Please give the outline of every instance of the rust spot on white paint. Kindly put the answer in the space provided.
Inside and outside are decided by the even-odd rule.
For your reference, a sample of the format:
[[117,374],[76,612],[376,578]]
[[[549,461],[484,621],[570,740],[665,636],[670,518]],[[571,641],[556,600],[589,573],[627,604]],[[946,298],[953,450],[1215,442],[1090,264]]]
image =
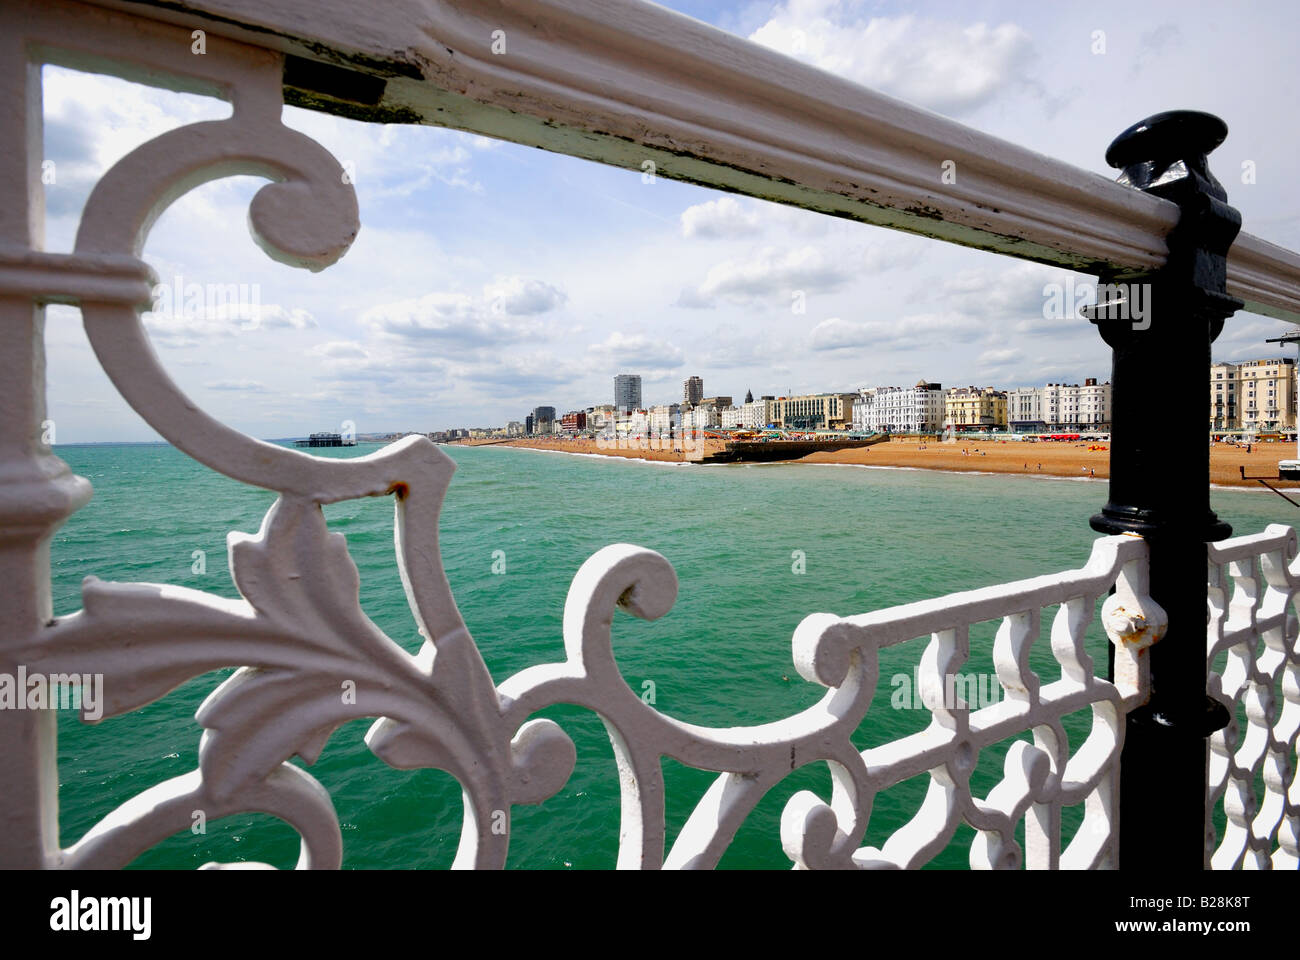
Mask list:
[[1122,606],[1117,606],[1108,616],[1110,630],[1121,643],[1133,646],[1146,646],[1158,639],[1160,634],[1153,633],[1153,627],[1143,614],[1135,612],[1131,613]]

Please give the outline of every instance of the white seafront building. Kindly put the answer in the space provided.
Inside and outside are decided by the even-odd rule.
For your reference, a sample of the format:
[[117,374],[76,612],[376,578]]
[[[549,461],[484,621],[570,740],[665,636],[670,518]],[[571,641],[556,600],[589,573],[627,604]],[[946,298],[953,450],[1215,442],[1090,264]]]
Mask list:
[[776,400],[772,397],[764,397],[762,398],[744,403],[741,408],[741,427],[752,430],[761,430],[776,422]]
[[612,404],[603,404],[587,408],[586,426],[588,430],[598,433],[611,435],[615,432],[616,410]]
[[853,407],[853,430],[861,432],[914,433],[933,433],[943,429],[944,397],[942,385],[922,380],[910,387],[897,387],[893,386],[861,388]]
[[649,421],[650,433],[655,436],[664,436],[676,431],[680,424],[681,417],[679,404],[669,404],[667,405],[657,405],[650,408],[649,415]]
[[721,419],[718,409],[710,404],[702,404],[691,409],[682,412],[681,425],[683,430],[717,428],[721,427]]
[[1111,421],[1111,383],[1098,383],[1097,378],[1087,378],[1082,386],[1076,384],[1050,383],[1040,387],[1020,387],[1007,392],[1007,412],[1008,426],[1011,431],[1025,433],[1040,431],[1067,430],[1109,430]]
[[1043,415],[1044,388],[1034,387],[1020,387],[1007,391],[1007,407],[1008,427],[1011,432],[1029,432],[1045,429],[1046,425]]

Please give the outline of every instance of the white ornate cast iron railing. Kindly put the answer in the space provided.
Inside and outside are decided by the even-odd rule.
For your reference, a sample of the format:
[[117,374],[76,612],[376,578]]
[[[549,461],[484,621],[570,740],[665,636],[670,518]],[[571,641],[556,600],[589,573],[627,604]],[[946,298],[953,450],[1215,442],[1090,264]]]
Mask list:
[[[1211,737],[1207,821],[1207,863],[1217,869],[1272,868],[1296,869],[1300,864],[1300,779],[1296,776],[1297,742],[1300,731],[1300,645],[1296,603],[1300,585],[1296,533],[1292,528],[1275,524],[1260,534],[1235,538],[1209,547],[1210,617],[1207,648],[1210,692],[1232,709],[1231,724]],[[1215,805],[1221,801],[1226,823],[1221,843],[1214,828]],[[1243,731],[1236,707],[1243,706],[1246,722]],[[1216,661],[1225,653],[1223,669],[1215,670]]]
[[[106,717],[131,711],[213,667],[241,667],[202,704],[199,768],[132,798],[67,849],[58,844],[54,717],[48,712],[0,711],[0,866],[118,866],[189,823],[194,808],[212,818],[255,809],[283,818],[301,834],[300,867],[338,866],[343,856],[338,822],[326,791],[289,757],[313,761],[339,723],[376,716],[366,743],[390,765],[447,769],[465,788],[464,826],[456,866],[503,866],[510,832],[494,829],[514,804],[539,802],[561,787],[574,762],[574,745],[553,721],[527,719],[551,702],[585,704],[605,718],[619,763],[623,803],[619,866],[712,866],[760,796],[797,767],[824,761],[833,773],[831,801],[800,792],[786,806],[780,831],[788,856],[801,866],[920,866],[948,842],[961,821],[976,829],[972,866],[1101,867],[1116,864],[1118,764],[1126,714],[1147,699],[1147,647],[1163,630],[1164,614],[1148,596],[1147,543],[1134,535],[1098,539],[1087,568],[849,618],[811,615],[793,637],[799,673],[828,690],[818,705],[783,721],[752,728],[704,729],[654,712],[620,678],[609,645],[615,607],[652,619],[672,606],[677,578],[662,556],[629,545],[606,547],[581,567],[565,605],[563,662],[530,669],[495,686],[455,606],[437,549],[438,516],[453,464],[422,437],[356,460],[328,461],[253,440],[208,417],[161,371],[140,321],[154,277],[139,255],[154,219],[183,192],[214,178],[251,173],[272,181],[253,197],[249,219],[255,240],[274,258],[318,271],[343,255],[359,227],[356,199],[335,158],[279,121],[283,100],[371,119],[444,124],[628,167],[654,160],[658,173],[1090,272],[1150,269],[1163,263],[1178,207],[854,86],[648,4],[565,1],[357,4],[202,0],[177,9],[126,0],[12,0],[0,8],[0,190],[0,307],[6,346],[0,380],[0,577],[6,585],[0,672],[103,673]],[[166,440],[216,471],[280,494],[257,535],[230,535],[231,569],[243,600],[161,585],[86,582],[81,613],[52,618],[48,566],[50,536],[90,493],[42,441],[44,304],[78,304],[97,357],[122,395]],[[56,63],[219,96],[233,104],[231,118],[179,128],[141,146],[108,170],[88,200],[72,254],[43,251],[40,64]],[[418,657],[406,654],[361,613],[357,574],[341,535],[328,532],[321,504],[385,494],[395,497],[396,554],[412,613],[427,642]],[[871,705],[879,649],[931,633],[920,674],[933,721],[923,733],[861,752],[849,740]],[[1226,858],[1260,857],[1274,835],[1294,858],[1294,797],[1276,826],[1248,824],[1250,780],[1264,758],[1271,819],[1296,741],[1292,724],[1260,747],[1250,736],[1216,783],[1231,782]],[[1232,247],[1227,287],[1255,311],[1300,320],[1300,257],[1246,235]],[[1000,620],[993,656],[1005,700],[973,712],[938,695],[966,657],[970,625]],[[662,756],[721,773],[665,856]],[[928,774],[926,802],[908,825],[866,847],[873,796],[901,780]],[[1252,683],[1277,668],[1279,604],[1291,600],[1289,576],[1267,558],[1268,591],[1252,621],[1272,650],[1245,674]],[[1115,682],[1099,678],[1082,642],[1097,600],[1113,586],[1102,624],[1115,648]],[[1024,734],[1006,754],[1002,781],[982,798],[968,784],[981,750]],[[1028,666],[1045,607],[1059,605],[1048,634],[1060,677],[1044,684]],[[1061,718],[1090,710],[1092,732],[1072,754]],[[1084,828],[1061,850],[1062,810],[1084,804]],[[948,158],[962,164],[961,185],[944,186],[933,172]],[[494,59],[486,52],[496,30],[511,36],[512,56]],[[1240,618],[1229,612],[1222,644],[1241,646]],[[190,30],[208,31],[206,55],[190,56]],[[339,696],[341,677],[357,683],[354,705]]]

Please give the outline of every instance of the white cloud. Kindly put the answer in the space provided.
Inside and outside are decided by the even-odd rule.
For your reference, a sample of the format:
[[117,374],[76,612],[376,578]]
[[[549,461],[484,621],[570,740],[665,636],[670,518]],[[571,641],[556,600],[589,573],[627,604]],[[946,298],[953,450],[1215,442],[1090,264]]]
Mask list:
[[493,312],[511,315],[533,315],[547,312],[564,304],[568,296],[560,289],[543,281],[516,276],[499,278],[484,288],[484,298]]
[[522,355],[497,355],[487,361],[459,366],[454,372],[458,378],[495,392],[500,397],[542,403],[547,401],[540,399],[544,392],[570,387],[582,377],[585,371],[571,361],[560,359],[549,353],[530,353]]
[[239,304],[225,304],[209,309],[199,309],[193,312],[146,312],[141,317],[155,345],[174,349],[201,346],[223,339],[251,333],[260,330],[304,330],[317,327],[317,323],[312,313],[300,308],[287,308],[278,304],[243,303]]
[[703,281],[693,288],[684,289],[678,301],[681,306],[713,306],[720,298],[738,303],[750,303],[764,297],[787,306],[793,290],[809,292],[833,290],[843,284],[853,275],[847,264],[833,262],[816,247],[805,246],[784,251],[769,247],[758,251],[752,256],[726,260],[710,268]]
[[981,318],[954,312],[941,312],[859,321],[847,321],[837,317],[819,322],[812,330],[810,338],[813,351],[831,351],[843,349],[903,350],[930,349],[937,342],[950,343],[971,342],[994,333]]
[[936,292],[941,301],[951,309],[985,319],[1008,335],[1059,336],[1074,333],[1095,333],[1087,322],[1071,315],[1055,316],[1049,304],[1050,290],[1062,290],[1061,300],[1066,299],[1064,292],[1073,290],[1076,301],[1095,294],[1095,278],[1031,262],[1021,262],[994,269],[966,269],[948,275],[941,280]]
[[283,328],[301,330],[317,327],[317,323],[313,315],[301,308],[286,308],[276,303],[259,307],[233,317],[244,323],[251,323],[263,329]]
[[648,369],[658,371],[680,367],[685,361],[685,355],[682,349],[666,341],[653,339],[641,334],[628,335],[621,332],[614,332],[603,342],[589,346],[587,352],[594,359],[611,368],[630,369]]
[[261,382],[247,379],[231,379],[206,382],[205,385],[208,389],[220,391],[264,392],[266,388]]
[[362,324],[381,334],[410,341],[425,340],[437,341],[443,349],[472,350],[524,340],[542,335],[543,327],[537,316],[555,309],[567,302],[567,295],[558,287],[542,281],[518,276],[502,277],[486,285],[480,295],[452,292],[436,292],[413,298],[378,305],[365,310],[359,319]]
[[761,226],[761,219],[756,210],[743,205],[734,198],[727,196],[688,207],[680,216],[681,233],[685,237],[736,237],[758,232]]
[[[851,237],[861,226],[839,218],[827,216],[811,211],[750,197],[725,195],[718,198],[689,206],[677,217],[682,237],[701,239],[734,239],[763,236],[787,241],[794,236],[823,238],[832,235]],[[905,238],[895,236],[898,241],[906,242]]]
[[370,354],[358,343],[354,341],[331,341],[313,346],[308,352],[309,356],[331,360],[366,359]]
[[1023,360],[1024,356],[1021,350],[1013,348],[992,348],[982,352],[975,361],[978,368],[998,368]]
[[1024,78],[1033,47],[1028,32],[1011,22],[992,27],[982,22],[968,25],[907,15],[898,17],[866,17],[866,3],[832,0],[790,0],[777,6],[769,20],[750,35],[751,40],[863,85],[943,113],[960,114],[974,110]]
[[480,194],[485,189],[473,169],[473,153],[483,151],[477,142],[482,139],[459,132],[414,125],[386,125],[369,127],[365,135],[358,135],[356,124],[343,118],[294,107],[285,107],[284,124],[306,134],[319,142],[331,152],[348,173],[364,206],[383,200],[402,200],[420,192],[433,192],[445,186]]
[[828,244],[826,249],[809,245],[786,249],[770,246],[716,264],[708,270],[703,281],[682,291],[677,302],[679,306],[695,308],[712,307],[723,301],[746,306],[765,299],[770,305],[788,309],[797,290],[805,295],[834,291],[861,277],[912,264],[920,257],[922,247],[904,240],[898,243],[871,245]]
[[518,341],[538,331],[534,323],[512,323],[490,315],[489,308],[479,298],[457,293],[430,293],[421,297],[375,306],[363,312],[360,322],[382,334],[410,340],[433,340],[448,349],[474,349]]
[[877,327],[867,323],[853,322],[836,317],[821,321],[812,329],[811,344],[814,350],[823,351],[847,348],[856,348],[871,345],[878,331]]
[[748,368],[773,368],[775,362],[787,353],[777,338],[751,329],[747,330],[728,324],[724,324],[712,331],[698,346],[702,353],[692,350],[691,363],[698,363],[702,368],[719,369]]

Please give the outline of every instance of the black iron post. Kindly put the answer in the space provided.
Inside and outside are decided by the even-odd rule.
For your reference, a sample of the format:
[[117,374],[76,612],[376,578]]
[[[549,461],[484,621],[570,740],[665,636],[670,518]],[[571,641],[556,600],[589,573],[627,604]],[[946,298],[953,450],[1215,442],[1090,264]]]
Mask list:
[[1119,182],[1177,203],[1182,214],[1168,238],[1169,259],[1162,269],[1142,276],[1102,276],[1097,305],[1089,313],[1113,353],[1110,499],[1090,525],[1102,533],[1136,532],[1148,540],[1151,560],[1151,595],[1169,615],[1168,632],[1151,650],[1152,697],[1147,705],[1128,715],[1121,765],[1120,867],[1204,869],[1205,804],[1209,734],[1229,723],[1226,709],[1206,694],[1207,557],[1205,543],[1227,538],[1232,530],[1209,509],[1209,437],[1202,407],[1183,415],[1182,394],[1205,395],[1213,341],[1242,302],[1226,295],[1226,253],[1242,226],[1239,213],[1226,203],[1226,192],[1208,170],[1206,155],[1225,140],[1227,127],[1219,118],[1200,112],[1178,111],[1151,116],[1123,132],[1108,148],[1106,162],[1122,171]]

